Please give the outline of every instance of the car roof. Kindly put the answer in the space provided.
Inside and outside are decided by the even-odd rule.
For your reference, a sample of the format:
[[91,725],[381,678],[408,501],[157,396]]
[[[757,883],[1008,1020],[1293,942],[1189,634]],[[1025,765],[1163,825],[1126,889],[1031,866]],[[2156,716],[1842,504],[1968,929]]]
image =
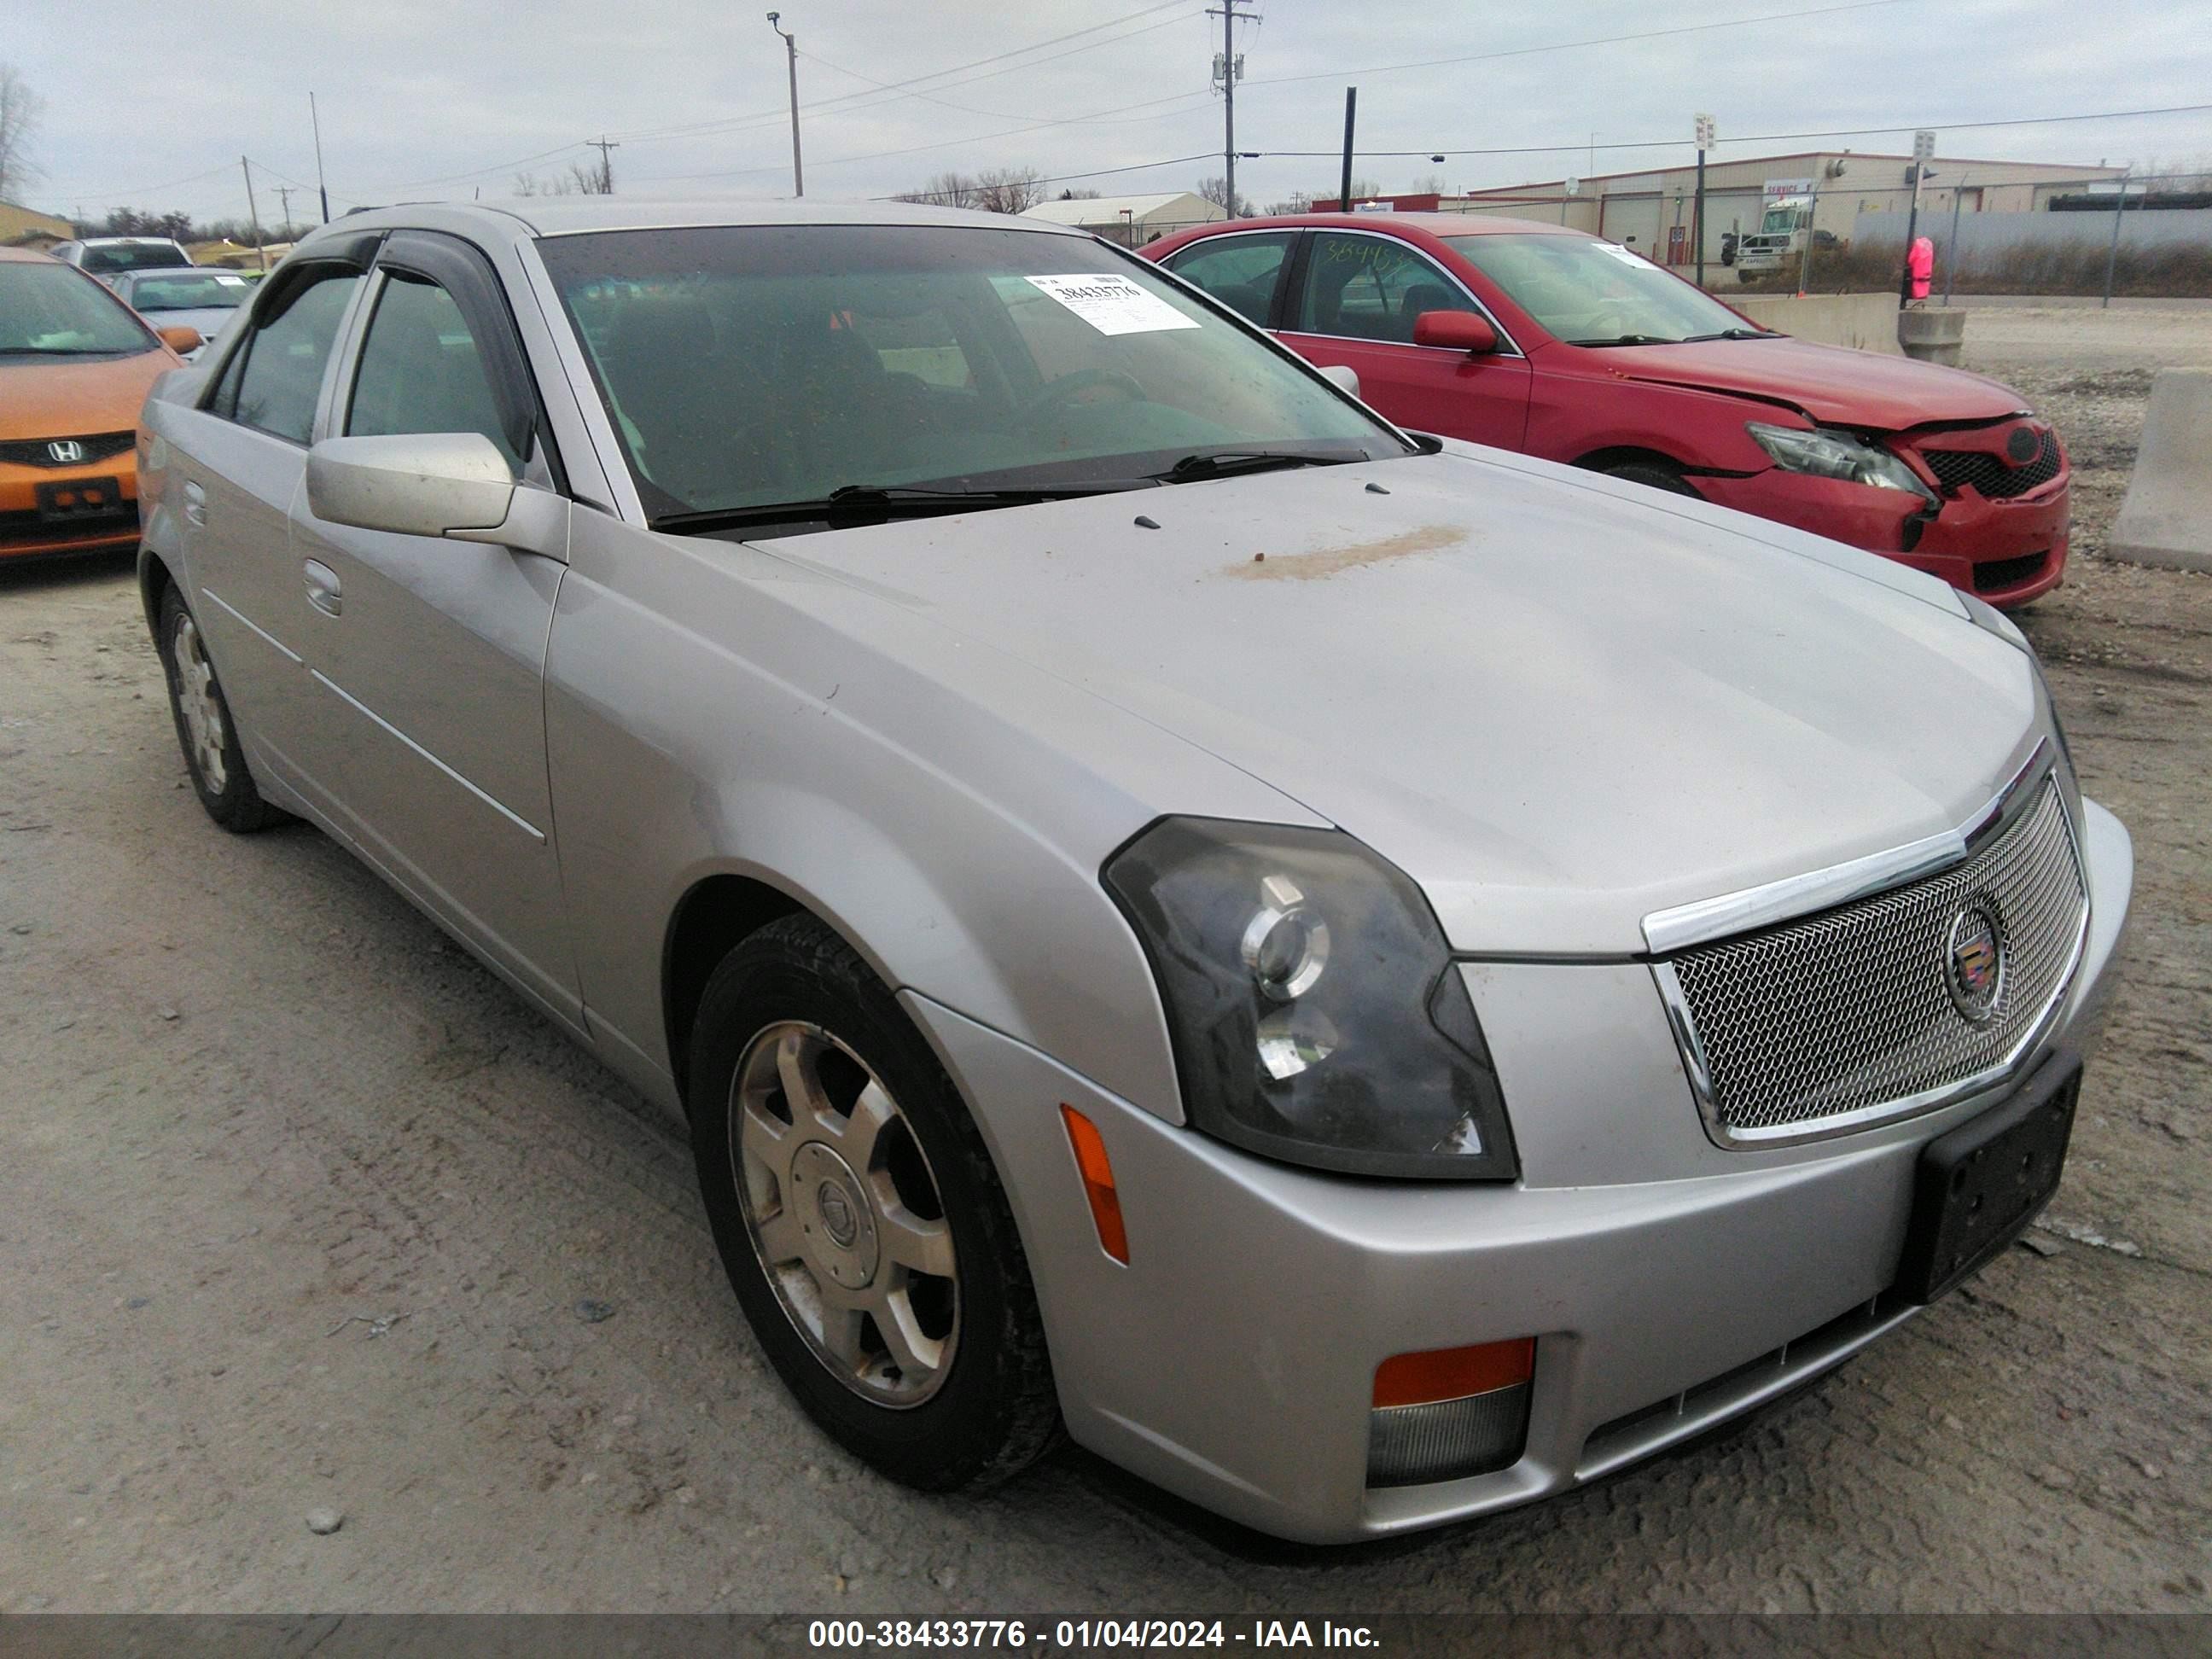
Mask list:
[[124,246],[166,245],[173,246],[181,246],[175,238],[166,236],[109,236],[80,239],[77,245],[87,247]]
[[303,252],[325,240],[369,230],[419,226],[432,228],[466,226],[485,235],[510,240],[583,234],[599,231],[807,224],[971,227],[1048,235],[1090,237],[1091,232],[1040,220],[900,202],[799,200],[659,199],[599,196],[452,202],[426,201],[356,211],[316,230],[297,245]]
[[1327,212],[1276,216],[1218,222],[1198,228],[1191,240],[1229,228],[1242,230],[1273,228],[1340,228],[1374,230],[1421,231],[1437,237],[1516,234],[1558,235],[1590,240],[1589,233],[1554,223],[1492,216],[1442,212]]
[[146,277],[172,276],[181,274],[190,274],[197,276],[237,276],[241,274],[228,266],[184,264],[179,265],[137,267],[127,271],[112,273],[117,280],[135,280]]

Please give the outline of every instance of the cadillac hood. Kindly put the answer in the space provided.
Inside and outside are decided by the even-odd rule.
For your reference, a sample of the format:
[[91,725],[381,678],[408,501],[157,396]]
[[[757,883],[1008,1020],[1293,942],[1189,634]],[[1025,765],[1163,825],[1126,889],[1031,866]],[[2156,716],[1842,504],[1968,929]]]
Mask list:
[[[1812,871],[1959,826],[2002,786],[2038,742],[2045,720],[2031,660],[1971,621],[1942,583],[1832,543],[1751,518],[1525,458],[1455,447],[1443,455],[1265,475],[781,539],[766,545],[940,624],[917,635],[916,651],[991,647],[1199,746],[1360,839],[1423,884],[1455,949],[1472,952],[1618,956],[1642,951],[1641,919],[1651,911]],[[1073,720],[1052,736],[1079,757],[1087,733]],[[1204,803],[1160,799],[1161,812],[1205,812]]]
[[1608,349],[1595,353],[1607,371],[1637,380],[1746,396],[1799,410],[1818,423],[1899,433],[1928,423],[1993,421],[2028,410],[2027,400],[2000,383],[1972,373],[1897,356],[1779,337],[1753,340],[1683,342],[1675,344]]

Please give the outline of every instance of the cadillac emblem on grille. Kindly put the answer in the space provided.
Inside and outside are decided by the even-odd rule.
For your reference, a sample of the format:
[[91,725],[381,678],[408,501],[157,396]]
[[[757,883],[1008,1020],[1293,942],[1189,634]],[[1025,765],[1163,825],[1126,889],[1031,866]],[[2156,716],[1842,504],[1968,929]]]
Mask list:
[[2002,939],[1995,917],[1985,902],[1978,901],[1960,910],[1949,931],[1947,982],[1953,1003],[1962,1017],[1978,1026],[1991,1019],[2003,984]]

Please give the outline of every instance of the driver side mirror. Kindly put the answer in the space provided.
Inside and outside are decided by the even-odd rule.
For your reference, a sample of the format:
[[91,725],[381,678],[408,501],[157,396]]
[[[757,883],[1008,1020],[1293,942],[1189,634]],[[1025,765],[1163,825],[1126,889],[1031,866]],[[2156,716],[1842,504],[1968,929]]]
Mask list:
[[1499,342],[1496,330],[1487,319],[1474,313],[1441,310],[1419,313],[1415,320],[1413,341],[1417,345],[1455,349],[1476,356],[1497,351]]
[[399,534],[441,537],[455,532],[494,530],[507,520],[516,491],[516,480],[506,458],[489,438],[473,433],[336,437],[316,444],[308,453],[305,486],[309,510],[325,522]]
[[180,356],[199,350],[206,342],[198,329],[186,325],[161,327],[156,331],[163,343]]

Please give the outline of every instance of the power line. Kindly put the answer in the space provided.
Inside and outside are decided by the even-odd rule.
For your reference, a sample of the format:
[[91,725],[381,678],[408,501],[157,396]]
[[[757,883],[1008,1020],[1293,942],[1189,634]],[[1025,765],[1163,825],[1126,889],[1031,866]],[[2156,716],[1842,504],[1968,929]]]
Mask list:
[[1342,80],[1422,69],[1431,69],[1608,45],[1631,43],[1789,20],[1853,12],[1905,3],[1905,0],[1846,0],[1842,3],[1696,24],[1690,24],[1614,35],[1382,65],[1339,69],[1304,75],[1269,77],[1248,82],[1251,86],[1290,84],[1320,80]]
[[[2184,106],[1974,121],[1920,120],[1877,127],[1733,136],[1723,142],[1733,144],[1802,141],[1810,139],[1881,136],[1928,128],[1948,132],[2212,112],[2212,103]],[[1585,139],[1553,144],[1458,149],[1430,148],[1403,150],[1359,150],[1358,155],[1380,160],[1412,157],[1530,155],[1661,148],[1680,145],[1690,141],[1679,136],[1645,141],[1610,141],[1593,145]],[[1340,152],[1332,151],[1263,151],[1270,158],[1334,157]]]
[[[844,94],[814,105],[814,112],[848,113],[857,108],[875,108],[900,100],[878,97],[877,92],[898,92],[902,98],[926,94],[903,90],[931,82],[945,82],[929,89],[933,94],[1119,43],[1199,15],[1189,12],[1062,52],[953,81],[944,79],[969,70],[1019,57],[1174,7],[1187,7],[1189,0],[1158,0],[1156,3],[1084,29],[929,73],[888,83],[871,82],[872,91]],[[623,134],[625,142],[647,142],[691,137],[721,136],[754,125],[769,125],[784,118],[780,108],[719,118],[714,121]],[[869,79],[809,53],[803,54],[857,79]]]

